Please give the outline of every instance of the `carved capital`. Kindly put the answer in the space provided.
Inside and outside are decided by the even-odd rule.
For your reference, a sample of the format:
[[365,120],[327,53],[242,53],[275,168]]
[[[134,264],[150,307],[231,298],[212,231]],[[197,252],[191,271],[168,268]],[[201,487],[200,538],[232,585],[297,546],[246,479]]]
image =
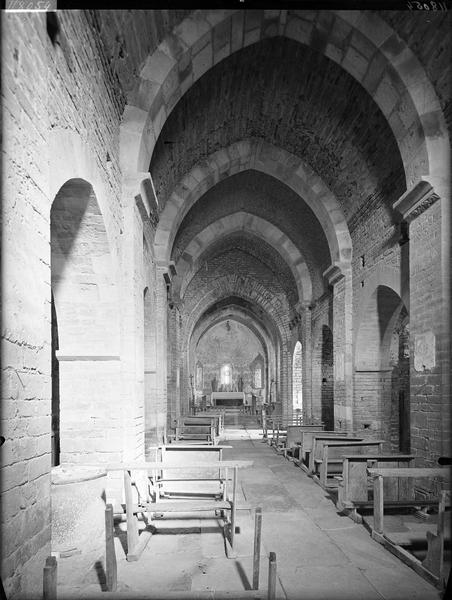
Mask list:
[[143,224],[150,226],[151,228],[155,230],[159,221],[158,210],[158,202],[152,180],[148,172],[142,179],[139,185],[140,192],[135,195],[135,202],[142,218]]
[[393,205],[393,209],[397,211],[401,214],[403,219],[409,223],[415,219],[424,212],[440,198],[435,192],[431,184],[426,181],[420,181],[412,188],[403,194]]
[[326,280],[329,285],[333,286],[337,283],[342,279],[343,279],[345,275],[342,268],[338,264],[334,264],[329,267],[324,271],[323,276]]

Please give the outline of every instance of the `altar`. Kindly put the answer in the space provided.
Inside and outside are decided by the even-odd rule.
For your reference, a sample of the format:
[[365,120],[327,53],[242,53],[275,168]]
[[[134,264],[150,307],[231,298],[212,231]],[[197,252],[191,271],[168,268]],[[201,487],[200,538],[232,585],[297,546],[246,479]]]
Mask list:
[[211,392],[211,405],[217,407],[228,408],[232,408],[243,407],[244,403],[245,393],[243,392]]

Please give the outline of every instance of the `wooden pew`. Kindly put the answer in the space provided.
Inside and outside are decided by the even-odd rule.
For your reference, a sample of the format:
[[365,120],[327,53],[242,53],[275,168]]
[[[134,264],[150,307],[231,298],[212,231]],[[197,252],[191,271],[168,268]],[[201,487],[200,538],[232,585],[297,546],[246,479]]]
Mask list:
[[343,462],[343,454],[347,452],[354,452],[358,454],[366,452],[368,453],[381,454],[383,450],[384,440],[367,440],[357,441],[348,439],[347,441],[331,440],[326,440],[319,441],[319,448],[322,452],[322,458],[314,458],[314,478],[319,482],[322,487],[326,488],[328,483],[332,484],[336,483],[334,479],[329,481],[329,479],[342,472]]
[[[444,559],[445,553],[445,545],[446,539],[450,544],[451,536],[451,515],[450,511],[451,505],[451,494],[450,490],[442,490],[440,494],[438,509],[438,516],[435,531],[426,531],[427,541],[427,555],[421,564],[438,579],[438,584],[440,588],[445,588],[447,574],[445,570],[445,563]],[[445,512],[448,507],[449,511]]]
[[318,425],[302,424],[304,425],[287,425],[286,429],[286,433],[285,444],[282,449],[286,459],[290,454],[295,460],[296,456],[296,453],[300,451],[301,441],[301,432],[306,431],[312,431],[316,432],[323,431],[322,427]]
[[[218,470],[218,462],[223,460],[223,450],[232,447],[221,445],[179,445],[171,444],[166,446],[158,446],[157,460],[168,465],[186,465],[197,462],[204,462],[212,464],[212,469],[207,472],[203,469],[200,471],[187,470],[182,473],[173,473],[170,480],[162,468],[160,475],[160,496],[171,497],[183,494],[188,495],[197,493],[200,486],[205,494],[209,487],[211,495],[215,496],[219,496],[223,495],[221,479],[221,474]],[[207,478],[212,478],[213,483],[209,485],[203,481]],[[197,483],[196,478],[199,478],[204,482],[201,484]]]
[[303,430],[300,432],[299,451],[299,456],[298,460],[294,460],[294,463],[306,470],[307,470],[310,453],[312,449],[313,438],[315,434],[320,435],[324,433],[327,435],[335,433],[333,432],[327,432],[320,428],[315,429]]
[[184,442],[208,444],[217,444],[216,426],[215,425],[214,419],[206,419],[190,416],[183,417],[180,417],[176,424],[174,441],[177,443],[183,440]]
[[[201,490],[197,497],[170,499],[160,499],[161,472],[194,471],[204,470],[207,472],[212,469],[212,464],[204,461],[187,464],[170,464],[159,462],[145,463],[135,462],[106,465],[106,471],[122,471],[124,476],[124,488],[126,505],[128,561],[137,561],[153,534],[147,529],[139,534],[137,514],[142,512],[149,521],[156,516],[162,518],[167,514],[188,513],[193,514],[198,518],[203,513],[212,513],[223,519],[227,557],[235,557],[234,542],[237,505],[238,477],[238,469],[252,466],[254,461],[218,461],[215,465],[220,474],[213,478],[196,476],[192,480],[201,483],[216,481],[223,485],[224,492],[220,498],[208,498]],[[134,502],[132,482],[137,473],[145,473],[149,477],[154,491],[151,502],[138,494],[138,503]],[[232,471],[232,491],[228,489],[229,475]]]
[[[377,468],[386,467],[391,468],[410,467],[415,457],[410,454],[380,454],[376,456],[369,454],[344,454],[342,474],[335,477],[338,483],[338,490],[337,507],[343,511],[348,511],[352,519],[358,522],[363,522],[356,510],[360,508],[366,508],[372,506],[373,502],[370,498],[371,487],[369,483],[368,468]],[[386,480],[385,485],[385,499],[390,500],[397,500],[407,496],[403,480],[400,486],[396,483]]]
[[[302,424],[302,416],[294,417],[284,418],[280,416],[271,419],[267,419],[267,443],[271,446],[276,446],[280,439],[282,440],[283,433],[288,425],[297,425]],[[269,433],[271,428],[271,434]]]
[[[439,547],[440,543],[443,544],[446,530],[443,525],[446,503],[446,496],[441,493],[439,498],[425,498],[414,497],[414,485],[407,486],[409,498],[400,500],[395,504],[401,508],[412,507],[418,510],[420,507],[439,506],[439,518],[435,530],[428,534],[429,527],[422,523],[418,526],[422,531],[412,528],[407,531],[392,531],[385,526],[384,513],[385,504],[384,479],[408,479],[411,484],[417,479],[429,479],[433,485],[435,480],[441,480],[443,486],[450,486],[451,470],[447,468],[371,468],[367,471],[373,482],[373,523],[371,527],[371,537],[383,545],[421,575],[436,585],[441,585],[441,562],[443,555]],[[425,561],[421,561],[405,549],[418,543],[427,536],[427,542],[430,538],[430,545]],[[448,495],[450,507],[450,491]]]
[[220,413],[216,413],[206,412],[206,413],[195,415],[186,415],[178,419],[177,424],[180,425],[197,425],[214,426],[215,430],[215,434],[218,438],[222,434],[223,430],[224,422],[224,416]]
[[220,436],[224,433],[224,427],[225,411],[223,410],[216,409],[209,407],[208,407],[205,412],[206,415],[215,417],[218,421],[217,431],[217,435]]
[[365,439],[361,436],[357,436],[350,432],[338,432],[323,432],[320,434],[317,433],[313,435],[312,442],[312,448],[309,457],[309,473],[313,475],[316,471],[316,460],[321,461],[323,454],[323,447],[324,443],[328,443],[329,441],[344,442],[352,442],[354,441],[359,442]]
[[[303,436],[302,456],[304,462],[299,465],[309,473],[314,473],[315,469],[315,458],[321,459],[322,455],[322,445],[321,443],[323,440],[328,441],[361,441],[365,438],[356,435],[352,432],[328,431],[322,431],[320,432],[302,432]],[[308,466],[304,466],[306,462]]]

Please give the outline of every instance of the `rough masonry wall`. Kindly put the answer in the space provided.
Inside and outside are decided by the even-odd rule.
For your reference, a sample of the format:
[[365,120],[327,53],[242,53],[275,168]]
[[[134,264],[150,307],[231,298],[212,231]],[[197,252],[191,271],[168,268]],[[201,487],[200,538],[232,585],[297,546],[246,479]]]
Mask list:
[[430,81],[433,85],[437,94],[450,131],[452,127],[452,105],[450,91],[450,74],[449,70],[451,51],[451,39],[450,32],[452,28],[452,21],[450,12],[438,11],[430,11],[428,17],[421,11],[378,11],[379,16],[391,25],[397,33],[407,44],[414,53],[423,66]]
[[441,332],[442,315],[441,308],[442,299],[441,274],[439,270],[441,241],[441,205],[439,200],[410,223],[410,284],[411,292],[410,315],[410,332],[411,426],[411,451],[421,459],[424,466],[432,466],[437,464],[437,457],[450,453],[450,399],[443,405],[441,401],[441,358],[446,349],[439,346],[438,342]]
[[[89,164],[98,196],[102,196],[102,210],[107,196],[113,210],[104,216],[110,242],[118,253],[120,211],[119,206],[118,129],[122,94],[110,78],[107,66],[81,12],[73,11],[62,16],[60,45],[53,46],[46,32],[46,14],[2,14],[2,53],[4,68],[2,72],[3,172],[8,174],[3,181],[3,224],[2,255],[9,258],[3,264],[2,419],[2,431],[6,438],[2,453],[2,516],[3,548],[2,579],[8,598],[24,598],[42,588],[42,570],[45,558],[50,552],[50,450],[51,376],[50,277],[50,206],[58,189],[69,177],[86,176],[84,166]],[[110,173],[107,152],[113,169]]]

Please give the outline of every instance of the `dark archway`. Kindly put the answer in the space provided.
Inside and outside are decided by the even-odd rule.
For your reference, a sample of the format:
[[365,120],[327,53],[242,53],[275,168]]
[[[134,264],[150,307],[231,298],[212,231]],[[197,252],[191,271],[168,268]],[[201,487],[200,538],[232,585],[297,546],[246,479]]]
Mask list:
[[410,400],[409,314],[398,293],[386,285],[378,285],[367,301],[363,318],[357,333],[355,353],[354,422],[356,430],[368,430],[371,435],[385,440],[388,450],[410,452]]
[[52,378],[51,425],[51,462],[52,466],[58,466],[60,463],[60,386],[59,363],[56,354],[59,348],[58,331],[58,325],[53,293],[51,295],[51,374]]
[[327,430],[334,430],[334,391],[333,368],[333,335],[331,329],[327,326],[323,324],[322,329],[321,362],[321,421],[324,423]]

